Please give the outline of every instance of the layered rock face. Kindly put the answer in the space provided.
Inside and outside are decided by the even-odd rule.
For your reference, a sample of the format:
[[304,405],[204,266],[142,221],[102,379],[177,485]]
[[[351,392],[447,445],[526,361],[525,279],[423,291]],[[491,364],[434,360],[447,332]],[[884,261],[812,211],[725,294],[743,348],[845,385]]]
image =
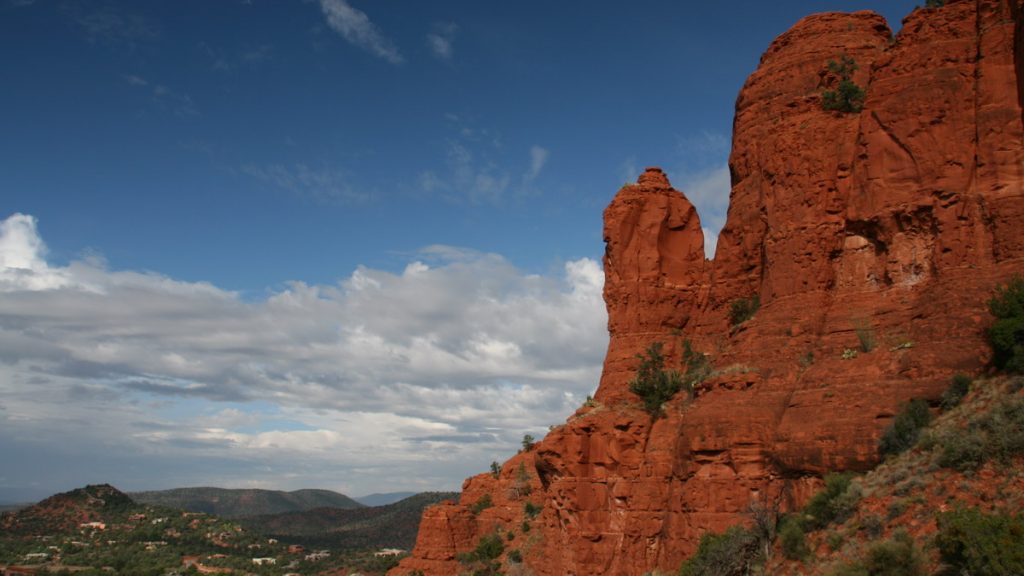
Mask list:
[[[882,17],[869,12],[811,15],[774,41],[738,97],[731,159],[732,189],[728,216],[713,262],[703,258],[703,236],[695,209],[659,169],[648,169],[636,184],[621,189],[605,212],[605,290],[611,340],[595,402],[580,409],[532,450],[507,461],[497,476],[485,474],[467,480],[460,502],[436,507],[425,513],[416,549],[392,574],[454,575],[463,570],[455,555],[472,549],[482,536],[497,533],[523,556],[523,564],[508,563],[507,573],[550,575],[640,575],[656,569],[673,572],[695,549],[701,534],[743,522],[752,503],[791,509],[805,503],[827,471],[871,468],[877,461],[877,439],[903,402],[911,398],[938,399],[953,373],[979,371],[988,358],[983,331],[990,321],[985,306],[995,286],[1024,269],[1024,129],[1021,103],[1024,72],[1024,11],[1019,0],[951,0],[943,8],[915,10],[894,39]],[[716,372],[698,385],[693,400],[682,393],[666,405],[664,417],[652,420],[629,389],[641,351],[661,341],[672,364],[679,367],[684,341],[706,355]],[[856,60],[855,82],[867,91],[863,111],[852,113],[823,111],[821,94],[840,82],[825,64],[844,55]],[[762,304],[752,319],[733,327],[728,316],[733,302],[757,296]],[[470,507],[487,494],[494,506],[473,512]]]

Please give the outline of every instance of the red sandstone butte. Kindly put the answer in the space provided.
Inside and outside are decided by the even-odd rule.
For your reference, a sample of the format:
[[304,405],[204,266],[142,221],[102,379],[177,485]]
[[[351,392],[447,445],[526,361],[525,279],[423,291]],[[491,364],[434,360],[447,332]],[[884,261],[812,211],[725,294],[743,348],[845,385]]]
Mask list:
[[[731,158],[732,187],[727,222],[720,235],[714,260],[704,260],[701,222],[691,203],[654,167],[618,192],[605,213],[605,292],[611,339],[594,404],[580,409],[533,449],[506,462],[497,478],[487,473],[466,480],[460,503],[434,507],[425,512],[415,551],[389,574],[455,575],[462,570],[455,554],[471,550],[483,535],[500,532],[508,549],[519,549],[524,563],[506,565],[507,574],[637,576],[657,569],[671,573],[694,551],[701,535],[741,522],[751,502],[775,501],[785,510],[801,505],[820,485],[821,475],[832,470],[864,470],[877,463],[877,438],[903,402],[914,397],[937,400],[955,371],[979,371],[988,358],[983,332],[989,320],[985,305],[995,286],[1024,269],[1024,114],[1024,10],[1020,0],[949,0],[944,8],[914,10],[895,39],[882,17],[870,12],[820,14],[805,18],[771,44],[738,96]],[[685,339],[709,358],[717,373],[699,386],[693,401],[680,393],[653,423],[629,389],[640,351],[660,341],[675,366]],[[868,92],[862,112],[823,111],[821,93],[839,83],[825,63],[846,54],[859,64],[853,79]],[[762,305],[753,318],[735,328],[728,322],[731,303],[758,295]],[[468,507],[488,494],[495,505],[476,514]],[[535,519],[525,516],[526,501],[541,509]],[[863,352],[859,336],[874,339],[874,349]]]

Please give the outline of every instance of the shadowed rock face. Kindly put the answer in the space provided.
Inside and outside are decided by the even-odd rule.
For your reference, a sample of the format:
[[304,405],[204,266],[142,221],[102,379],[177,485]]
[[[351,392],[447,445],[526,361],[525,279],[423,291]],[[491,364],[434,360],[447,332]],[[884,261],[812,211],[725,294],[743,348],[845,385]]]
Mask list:
[[[700,221],[692,205],[658,169],[648,169],[635,184],[621,188],[604,214],[606,293],[611,338],[595,405],[581,408],[533,449],[506,462],[498,478],[485,474],[466,480],[461,501],[426,512],[416,550],[392,575],[419,569],[427,575],[457,574],[455,554],[472,548],[480,536],[499,530],[516,532],[508,547],[520,550],[535,575],[638,575],[657,569],[672,571],[695,550],[700,534],[739,523],[752,501],[777,502],[785,510],[802,504],[820,485],[820,476],[830,470],[871,468],[877,461],[877,439],[901,404],[911,398],[938,399],[955,371],[976,371],[988,360],[983,329],[990,323],[985,305],[995,286],[1024,269],[1024,130],[1021,105],[1024,15],[1019,0],[952,0],[942,9],[915,10],[894,40],[883,18],[869,12],[808,16],[773,42],[738,97],[731,159],[732,188],[728,218],[713,261],[704,260]],[[693,401],[680,394],[666,406],[664,417],[652,422],[628,389],[640,351],[659,340],[674,366],[679,363],[684,339],[708,357],[717,373],[699,385]],[[852,79],[868,93],[861,113],[824,112],[820,94],[839,82],[825,63],[846,54],[858,63]],[[752,319],[734,328],[728,320],[731,303],[756,295],[762,305]],[[467,507],[488,493],[495,505],[474,515]],[[544,508],[534,520],[523,516],[527,500]]]

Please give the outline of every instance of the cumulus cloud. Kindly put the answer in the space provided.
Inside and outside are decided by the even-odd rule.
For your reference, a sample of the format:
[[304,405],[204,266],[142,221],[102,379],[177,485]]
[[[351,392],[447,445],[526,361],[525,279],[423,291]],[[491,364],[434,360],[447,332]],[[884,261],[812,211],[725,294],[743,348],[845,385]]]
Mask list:
[[33,216],[16,213],[0,223],[0,292],[8,292],[21,289],[36,290],[59,288],[70,285],[72,281],[66,271],[50,268],[44,259],[47,249],[37,230],[37,221]]
[[433,25],[431,31],[427,35],[427,44],[434,56],[442,60],[451,60],[454,52],[454,40],[458,27],[455,23],[448,22],[446,23],[437,23]]
[[376,25],[372,23],[365,13],[353,7],[345,0],[320,0],[320,5],[330,27],[341,35],[350,43],[394,64],[401,64],[404,59],[397,47],[388,39],[384,37]]
[[[540,436],[547,425],[562,421],[596,385],[607,340],[600,266],[590,258],[569,262],[556,277],[526,274],[500,256],[445,246],[428,247],[398,272],[359,267],[336,285],[294,283],[258,302],[206,283],[184,282],[153,273],[112,270],[93,259],[56,267],[45,260],[45,245],[31,216],[16,214],[0,224],[0,457],[32,451],[18,473],[24,482],[79,465],[74,486],[86,479],[122,481],[135,490],[167,482],[248,485],[255,482],[278,487],[325,486],[360,493],[381,488],[456,488],[461,478],[511,454],[524,432]],[[188,472],[165,477],[144,470],[163,470],[172,462],[192,462]],[[104,453],[78,463],[73,454]]]

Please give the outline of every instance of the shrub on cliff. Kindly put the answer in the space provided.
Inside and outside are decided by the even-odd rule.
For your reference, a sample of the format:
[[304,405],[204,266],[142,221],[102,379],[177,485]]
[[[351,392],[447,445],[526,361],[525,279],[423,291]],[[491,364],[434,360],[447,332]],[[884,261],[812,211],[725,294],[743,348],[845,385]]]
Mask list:
[[956,374],[953,378],[950,387],[942,394],[941,405],[944,411],[949,410],[959,405],[969,391],[972,381],[970,377],[963,374]]
[[880,438],[879,452],[882,457],[899,454],[914,446],[920,434],[921,429],[927,426],[930,420],[930,415],[927,404],[924,400],[916,399],[906,403]]
[[854,476],[850,471],[841,473],[832,473],[825,476],[825,487],[808,502],[803,511],[807,517],[806,522],[807,527],[813,529],[823,528],[833,522],[842,522],[849,518],[855,510],[861,495],[860,487],[852,481]]
[[940,466],[951,468],[964,472],[975,470],[989,460],[994,460],[1002,465],[1009,465],[1013,458],[1024,453],[1024,400],[1015,398],[998,403],[988,412],[969,421],[966,428],[949,431],[933,440],[942,447],[937,461]]
[[741,298],[731,303],[729,316],[730,324],[734,327],[738,326],[753,317],[760,306],[760,300],[759,295],[755,295],[749,298]]
[[660,341],[650,345],[644,354],[636,355],[640,362],[636,375],[629,385],[630,391],[640,397],[643,402],[645,410],[655,418],[661,414],[662,405],[682,389],[683,385],[683,378],[677,370],[665,370],[665,359],[661,352],[663,345]]
[[504,551],[504,544],[498,534],[490,534],[482,537],[473,551],[457,554],[457,559],[460,563],[470,565],[473,569],[472,575],[488,576],[500,574],[500,564],[497,560]]
[[993,349],[993,363],[997,368],[1013,373],[1024,373],[1024,278],[1018,275],[1013,277],[1007,286],[1000,288],[988,304],[990,312],[997,319],[988,332],[989,339]]
[[1024,517],[1002,513],[987,514],[974,507],[939,514],[937,518],[938,533],[935,542],[943,561],[953,569],[949,572],[976,576],[1014,574],[1024,574]]
[[811,551],[806,542],[804,529],[801,520],[794,516],[790,516],[784,519],[779,530],[779,537],[781,544],[783,554],[787,559],[796,560],[802,560],[808,556]]
[[904,531],[900,530],[895,533],[891,539],[873,544],[869,547],[864,558],[858,561],[844,565],[832,573],[832,576],[922,576],[926,573],[921,553],[916,547],[912,538]]
[[759,558],[757,537],[750,531],[738,526],[734,526],[721,534],[706,533],[702,536],[696,553],[681,566],[678,576],[741,576],[751,573],[752,566]]
[[683,345],[683,363],[686,368],[685,374],[683,376],[683,388],[692,396],[697,385],[698,385],[712,375],[713,369],[710,362],[705,354],[693,349],[689,340],[684,340]]
[[470,511],[476,516],[484,510],[493,507],[493,502],[490,494],[485,494],[481,497],[469,507]]
[[864,90],[852,81],[852,75],[858,68],[855,60],[843,54],[838,62],[834,60],[830,60],[827,65],[829,70],[839,76],[839,84],[836,90],[828,90],[822,93],[822,105],[825,110],[852,113],[860,112],[863,107],[866,95]]

